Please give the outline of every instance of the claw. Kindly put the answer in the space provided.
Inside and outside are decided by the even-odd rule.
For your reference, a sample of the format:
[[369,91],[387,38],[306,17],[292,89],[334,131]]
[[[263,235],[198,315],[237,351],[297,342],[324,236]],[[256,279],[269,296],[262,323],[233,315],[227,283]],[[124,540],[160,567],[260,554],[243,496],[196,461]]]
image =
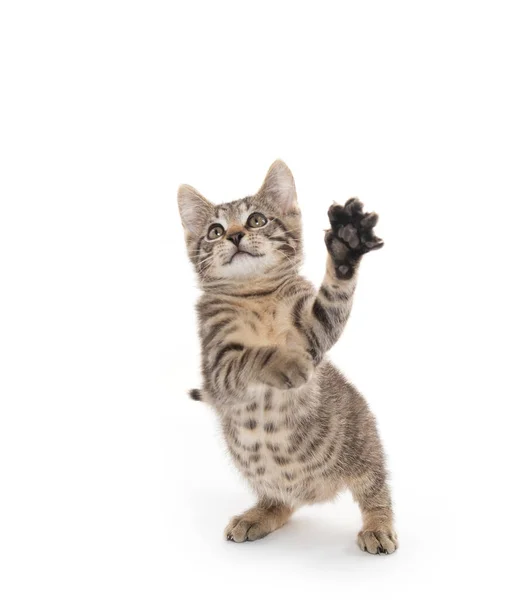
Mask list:
[[328,211],[328,217],[332,224],[332,222],[334,222],[339,221],[344,213],[344,208],[342,205],[336,204],[332,204]]
[[381,239],[377,238],[374,238],[376,239],[365,243],[368,248],[375,249],[382,247],[384,244],[384,243]]
[[371,232],[366,232],[362,234],[361,238],[362,242],[367,248],[372,249],[378,248],[384,245],[383,240],[375,236],[372,230]]
[[372,228],[377,224],[379,217],[375,212],[371,212],[373,213],[367,213],[363,218],[361,221],[361,225],[366,228]]
[[351,198],[346,202],[345,207],[345,212],[349,215],[362,214],[363,210],[363,205],[359,199],[357,198]]

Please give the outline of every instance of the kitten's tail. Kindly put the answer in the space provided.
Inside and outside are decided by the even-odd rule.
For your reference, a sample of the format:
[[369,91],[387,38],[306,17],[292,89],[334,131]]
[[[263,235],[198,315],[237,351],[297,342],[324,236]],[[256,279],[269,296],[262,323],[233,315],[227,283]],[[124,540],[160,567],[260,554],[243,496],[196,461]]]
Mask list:
[[190,398],[195,401],[203,401],[203,395],[201,390],[199,389],[192,389],[188,391]]

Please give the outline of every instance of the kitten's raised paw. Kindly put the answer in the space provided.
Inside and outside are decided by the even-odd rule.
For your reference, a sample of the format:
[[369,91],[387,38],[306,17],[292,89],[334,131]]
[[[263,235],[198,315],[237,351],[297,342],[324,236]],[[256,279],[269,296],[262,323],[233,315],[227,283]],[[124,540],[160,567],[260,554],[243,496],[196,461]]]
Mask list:
[[398,547],[398,543],[396,534],[390,530],[388,531],[360,531],[357,539],[360,549],[371,554],[392,554]]
[[325,240],[328,251],[334,261],[337,276],[343,280],[352,277],[355,267],[363,254],[382,247],[384,243],[381,239],[375,236],[373,229],[377,223],[379,216],[375,213],[364,213],[363,204],[356,198],[352,198],[343,205],[333,204],[328,212],[331,228],[326,234]]

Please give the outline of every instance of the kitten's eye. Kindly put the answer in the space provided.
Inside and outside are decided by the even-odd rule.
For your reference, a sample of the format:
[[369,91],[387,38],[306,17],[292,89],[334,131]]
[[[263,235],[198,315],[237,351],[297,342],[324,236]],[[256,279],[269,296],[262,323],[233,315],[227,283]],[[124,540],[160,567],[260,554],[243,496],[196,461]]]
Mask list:
[[259,213],[254,213],[249,216],[249,217],[247,221],[247,225],[252,228],[257,228],[262,227],[267,224],[268,220],[267,219],[263,214]]
[[211,240],[215,240],[220,238],[224,235],[225,231],[223,226],[219,224],[214,224],[210,226],[210,227],[207,234],[207,239]]

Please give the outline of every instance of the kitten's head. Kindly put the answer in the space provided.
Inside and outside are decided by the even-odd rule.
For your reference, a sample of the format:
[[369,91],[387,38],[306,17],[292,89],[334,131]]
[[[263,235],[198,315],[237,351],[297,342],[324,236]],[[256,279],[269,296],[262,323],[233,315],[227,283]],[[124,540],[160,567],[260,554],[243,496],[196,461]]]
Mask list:
[[188,254],[203,285],[222,285],[236,280],[241,284],[274,280],[296,272],[302,259],[301,217],[297,202],[294,180],[291,172],[283,162],[278,160],[272,164],[260,189],[256,194],[237,201],[216,205],[212,204],[193,188],[184,184],[178,190],[178,201],[182,223],[185,231]]

